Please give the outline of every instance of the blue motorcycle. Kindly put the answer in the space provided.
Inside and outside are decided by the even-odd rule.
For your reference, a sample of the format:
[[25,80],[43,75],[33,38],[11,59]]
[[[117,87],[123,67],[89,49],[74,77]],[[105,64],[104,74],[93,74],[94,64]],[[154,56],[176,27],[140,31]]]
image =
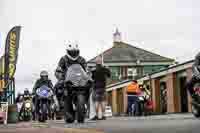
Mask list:
[[39,122],[45,122],[51,114],[51,104],[52,96],[54,100],[55,98],[54,94],[53,96],[53,91],[48,87],[44,85],[37,89],[36,93],[37,99],[38,111],[40,111],[36,113],[38,113],[37,115],[37,119],[38,117]]

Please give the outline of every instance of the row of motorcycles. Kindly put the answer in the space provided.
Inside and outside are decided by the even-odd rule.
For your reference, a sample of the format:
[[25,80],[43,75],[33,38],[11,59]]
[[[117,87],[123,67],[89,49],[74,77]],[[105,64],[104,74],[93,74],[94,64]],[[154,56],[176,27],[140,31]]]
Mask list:
[[[44,122],[48,119],[54,119],[54,115],[56,110],[56,107],[58,107],[57,99],[53,94],[52,90],[46,86],[42,86],[37,90],[36,95],[27,94],[29,95],[24,95],[19,99],[21,100],[17,103],[18,111],[18,117],[19,121],[25,121],[36,120],[36,117],[40,122]],[[39,102],[38,103],[38,112],[36,112],[36,104],[33,103]],[[37,96],[37,100],[36,102],[36,98]]]
[[28,121],[32,119],[32,118],[37,120],[41,122],[44,122],[49,119],[54,119],[54,115],[58,112],[62,112],[64,115],[64,119],[66,123],[73,123],[76,119],[78,123],[83,123],[85,120],[86,115],[87,111],[87,103],[89,96],[89,91],[92,85],[92,80],[90,76],[84,71],[81,65],[77,64],[72,64],[68,69],[68,70],[65,75],[64,85],[65,86],[60,88],[60,90],[56,90],[56,96],[51,89],[44,85],[37,89],[36,93],[34,96],[28,95],[30,96],[23,96],[23,98],[22,102],[17,103],[18,107],[19,115],[19,120]]

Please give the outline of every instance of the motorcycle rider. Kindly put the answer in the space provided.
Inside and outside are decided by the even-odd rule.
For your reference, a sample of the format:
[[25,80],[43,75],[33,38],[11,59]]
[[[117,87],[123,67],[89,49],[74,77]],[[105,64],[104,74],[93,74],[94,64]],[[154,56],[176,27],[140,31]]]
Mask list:
[[22,102],[21,101],[23,97],[23,96],[20,92],[17,94],[16,101],[15,99],[16,103]]
[[55,90],[59,88],[64,88],[65,73],[66,73],[68,67],[73,64],[77,64],[77,63],[81,65],[82,66],[84,70],[86,70],[87,64],[86,65],[86,61],[82,56],[78,55],[80,54],[80,51],[77,43],[73,42],[75,43],[71,43],[67,44],[66,53],[67,54],[63,56],[59,61],[58,66],[55,72],[55,75],[58,80],[58,81],[55,86]]
[[31,96],[31,95],[28,89],[29,88],[25,88],[24,93],[23,95],[24,99],[32,97]]
[[55,93],[59,103],[60,108],[60,112],[63,108],[64,107],[62,103],[63,103],[63,99],[64,89],[64,77],[62,72],[61,69],[57,69],[56,72],[56,77],[58,81],[57,82],[55,85],[53,91],[54,89],[54,93]]
[[[55,75],[58,80],[58,82],[56,84],[57,87],[61,87],[65,88],[64,87],[65,74],[70,66],[74,64],[80,64],[85,71],[87,66],[86,61],[83,57],[79,55],[80,53],[80,51],[77,43],[73,42],[74,43],[68,43],[67,46],[66,51],[66,55],[62,56],[60,60],[59,61],[58,66],[56,70]],[[66,97],[65,99],[66,101],[64,102],[68,104],[64,106],[64,109],[69,120],[67,121],[71,122],[73,121],[72,112],[72,107],[73,109],[71,102],[72,104],[72,100],[71,97]]]
[[16,100],[19,116],[18,114],[18,119],[21,120],[22,120],[21,116],[22,112],[23,100],[23,94],[22,93],[18,93],[17,96]]
[[192,68],[193,75],[190,81],[186,84],[186,88],[187,88],[189,92],[192,97],[193,100],[199,103],[200,103],[200,97],[196,94],[195,93],[194,88],[193,88],[196,83],[199,82],[200,82],[200,52],[195,56],[195,60],[193,65]]
[[33,99],[33,103],[35,106],[35,112],[37,115],[39,111],[39,107],[37,98],[36,93],[37,89],[44,85],[45,85],[51,89],[53,89],[53,85],[51,81],[48,77],[48,72],[46,70],[42,70],[44,71],[41,71],[40,75],[40,79],[39,79],[36,81],[34,86],[32,92],[34,96]]

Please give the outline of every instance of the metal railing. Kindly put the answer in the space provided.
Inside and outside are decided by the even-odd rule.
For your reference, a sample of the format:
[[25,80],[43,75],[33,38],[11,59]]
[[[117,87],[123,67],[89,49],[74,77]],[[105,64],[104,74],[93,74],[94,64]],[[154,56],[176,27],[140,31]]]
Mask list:
[[8,102],[8,104],[14,104],[15,102],[15,79],[13,78],[9,80],[5,87],[3,87],[3,91],[0,97],[0,101],[3,102]]

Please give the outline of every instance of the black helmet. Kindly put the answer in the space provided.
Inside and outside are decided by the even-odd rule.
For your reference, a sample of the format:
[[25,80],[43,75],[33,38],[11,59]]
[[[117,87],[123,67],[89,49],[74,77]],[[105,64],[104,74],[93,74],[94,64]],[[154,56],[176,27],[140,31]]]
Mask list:
[[41,71],[40,76],[41,79],[46,80],[48,79],[48,72],[46,70],[42,70],[44,71]]
[[29,95],[30,94],[28,88],[25,88],[24,93],[24,95]]

